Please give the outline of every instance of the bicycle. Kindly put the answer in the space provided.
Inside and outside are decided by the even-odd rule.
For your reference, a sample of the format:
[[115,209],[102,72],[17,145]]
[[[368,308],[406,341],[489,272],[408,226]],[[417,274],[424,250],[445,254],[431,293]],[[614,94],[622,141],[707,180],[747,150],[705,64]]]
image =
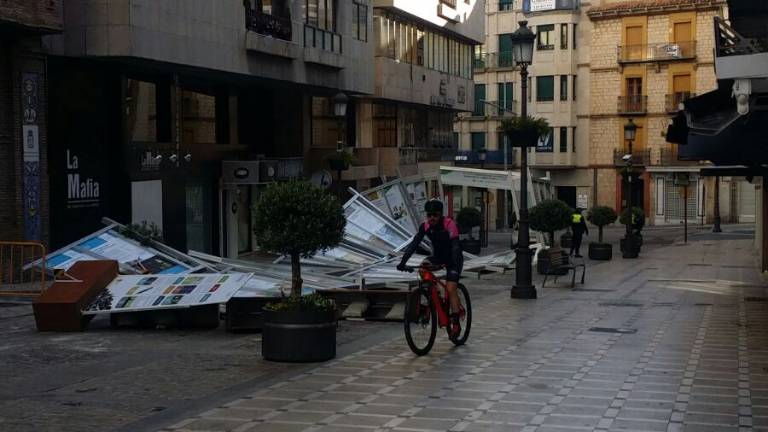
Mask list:
[[[419,284],[415,289],[409,289],[404,316],[404,329],[407,343],[412,351],[419,356],[427,354],[433,346],[437,332],[437,327],[445,328],[452,343],[457,346],[463,345],[468,338],[471,326],[472,316],[470,297],[467,288],[462,284],[458,284],[458,293],[461,306],[459,313],[462,324],[460,332],[456,335],[452,336],[450,332],[450,305],[447,298],[446,283],[438,278],[433,272],[443,268],[443,266],[432,266],[425,264],[418,267],[406,266],[405,270],[411,272],[418,270]],[[442,292],[438,289],[442,286]]]

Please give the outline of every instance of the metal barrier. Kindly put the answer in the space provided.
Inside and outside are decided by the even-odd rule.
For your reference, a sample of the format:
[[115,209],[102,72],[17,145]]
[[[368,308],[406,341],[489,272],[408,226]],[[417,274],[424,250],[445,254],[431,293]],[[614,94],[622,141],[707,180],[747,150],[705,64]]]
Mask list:
[[[0,296],[37,296],[45,290],[47,281],[46,272],[46,250],[44,245],[38,242],[14,241],[0,241]],[[39,266],[32,266],[26,267],[37,260],[41,260]]]

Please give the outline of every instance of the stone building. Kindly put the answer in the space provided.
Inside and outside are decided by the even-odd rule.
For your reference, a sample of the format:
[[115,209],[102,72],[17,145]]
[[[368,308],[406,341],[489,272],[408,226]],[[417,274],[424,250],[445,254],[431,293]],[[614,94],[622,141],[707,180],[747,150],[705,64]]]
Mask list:
[[[629,145],[624,138],[624,126],[631,119],[638,128],[636,138],[632,144],[632,203],[644,208],[650,224],[680,223],[686,213],[690,221],[711,222],[714,181],[704,179],[700,174],[701,169],[709,164],[705,161],[686,161],[679,157],[676,145],[667,143],[665,135],[671,116],[679,110],[680,103],[696,95],[708,92],[717,86],[714,63],[714,17],[725,15],[727,6],[724,0],[648,0],[644,1],[611,1],[595,2],[587,12],[592,27],[590,43],[589,136],[590,166],[594,171],[593,191],[596,203],[624,209],[630,200],[625,155],[629,154]],[[724,208],[725,220],[738,220],[737,213],[748,219],[749,208],[729,210],[729,205]],[[731,194],[728,190],[750,187],[733,179],[733,185],[727,183],[722,186],[725,196],[737,200],[739,193]],[[687,189],[681,186],[686,180],[689,185]]]
[[0,2],[0,240],[26,240],[47,242],[50,234],[48,205],[49,199],[48,174],[47,84],[48,80],[46,58],[41,48],[41,36],[62,32],[62,2],[46,0],[11,0]]
[[[485,167],[499,169],[516,167],[519,160],[519,149],[514,149],[498,131],[502,119],[520,114],[521,90],[520,75],[512,55],[511,34],[518,29],[520,21],[525,20],[537,36],[534,46],[533,63],[529,67],[528,97],[528,115],[547,119],[552,129],[551,134],[541,140],[536,148],[529,150],[529,164],[533,176],[551,178],[556,196],[572,206],[586,207],[590,199],[592,184],[589,154],[588,99],[590,23],[578,1],[507,0],[486,3],[486,26],[485,43],[477,48],[473,56],[475,77],[474,90],[475,102],[472,112],[461,116],[455,127],[461,152],[455,164],[479,166],[477,150],[486,149]],[[496,222],[490,221],[490,226],[502,227],[506,210],[511,208],[504,194],[491,191],[496,210],[491,212]],[[479,198],[481,189],[455,190],[454,207],[459,207],[474,204]]]

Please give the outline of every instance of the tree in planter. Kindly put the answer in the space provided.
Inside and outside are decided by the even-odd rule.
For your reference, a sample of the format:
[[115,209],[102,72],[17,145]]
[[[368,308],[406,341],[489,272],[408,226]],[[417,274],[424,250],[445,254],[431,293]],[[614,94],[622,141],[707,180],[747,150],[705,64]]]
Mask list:
[[262,250],[290,256],[292,276],[290,297],[264,307],[264,324],[262,340],[262,354],[267,360],[288,361],[323,361],[334,357],[336,342],[335,306],[333,302],[318,295],[302,296],[302,284],[300,259],[336,246],[342,239],[346,222],[342,206],[336,197],[305,181],[293,181],[284,183],[275,183],[267,187],[259,198],[254,210],[254,232]]
[[569,227],[572,219],[572,211],[570,207],[562,201],[555,199],[545,200],[533,207],[529,211],[529,220],[530,228],[536,231],[548,234],[551,246],[555,246],[554,235],[556,231],[565,229]]
[[612,255],[612,245],[603,243],[603,230],[604,226],[614,223],[617,219],[617,214],[612,208],[605,206],[597,206],[590,210],[587,220],[598,227],[598,242],[590,242],[589,249],[589,255],[590,259],[601,260],[610,260]]
[[327,163],[332,170],[341,171],[347,170],[352,165],[355,163],[355,158],[353,154],[345,150],[341,150],[329,155],[326,158]]
[[[643,209],[639,207],[631,207],[631,214],[629,208],[625,209],[621,214],[619,218],[620,223],[623,225],[631,224],[632,234],[635,238],[633,244],[639,253],[642,243],[642,237],[641,232],[645,222],[645,215]],[[620,242],[622,252],[623,251],[626,240],[622,239]]]
[[550,131],[550,127],[546,119],[542,118],[526,117],[519,117],[503,119],[498,130],[508,137],[513,146],[520,147],[521,143],[525,143],[527,147],[532,147],[536,145],[536,141],[542,136],[546,136]]
[[555,240],[554,233],[559,230],[569,227],[572,219],[572,212],[570,207],[565,203],[559,200],[553,199],[545,200],[533,207],[529,211],[529,220],[530,228],[548,235],[551,247],[546,253],[539,253],[537,266],[539,274],[564,274],[562,271],[552,272],[549,264],[553,258],[557,258],[562,253],[559,247],[555,247]]
[[456,221],[461,233],[469,234],[469,239],[464,239],[460,241],[464,251],[475,254],[480,254],[480,241],[473,238],[472,233],[473,228],[481,225],[482,219],[480,211],[473,207],[464,207],[458,212]]

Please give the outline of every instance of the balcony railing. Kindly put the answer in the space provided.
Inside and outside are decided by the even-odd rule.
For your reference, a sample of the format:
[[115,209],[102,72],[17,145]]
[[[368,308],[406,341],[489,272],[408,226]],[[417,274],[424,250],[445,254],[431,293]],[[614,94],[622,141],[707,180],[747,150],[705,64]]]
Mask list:
[[483,70],[493,68],[511,68],[516,66],[514,60],[512,51],[507,52],[491,53],[486,53],[473,57],[473,66],[475,70]]
[[476,55],[473,59],[473,69],[478,70],[482,71],[488,67],[488,54],[483,54],[479,55]]
[[642,45],[630,45],[618,47],[618,63],[630,63],[660,61],[686,60],[695,58],[696,54],[696,41],[688,41],[686,42],[679,42],[661,43]]
[[635,115],[647,113],[647,96],[643,95],[631,95],[629,96],[619,96],[617,99],[617,113],[622,114]]
[[507,117],[514,116],[516,112],[515,109],[516,101],[512,100],[500,101],[484,101],[476,99],[474,109],[471,115],[473,117]]
[[[650,149],[645,149],[641,150],[633,150],[632,155],[631,161],[633,166],[649,166],[651,158]],[[618,149],[614,149],[614,166],[618,166],[622,167],[627,166],[627,161],[624,160],[624,156],[628,154],[628,152],[624,150]]]
[[304,46],[307,47],[318,48],[339,54],[342,53],[342,40],[340,34],[309,25],[304,25]]
[[697,160],[692,160],[680,159],[679,154],[676,148],[670,149],[660,149],[660,157],[658,162],[662,166],[679,166],[700,165],[700,162]]
[[269,14],[265,14],[247,7],[246,12],[246,27],[247,29],[266,36],[269,36],[288,41],[292,41],[292,25],[290,19],[279,17]]
[[514,10],[514,0],[503,0],[499,2],[498,3],[498,11],[510,11]]
[[680,104],[685,101],[695,96],[695,93],[687,92],[674,92],[676,93],[666,94],[665,97],[665,105],[667,113],[674,113],[680,110]]
[[421,147],[404,147],[399,149],[400,153],[400,165],[413,165],[422,162],[443,162],[453,161],[457,151],[453,148],[435,148],[431,147],[427,148]]
[[497,53],[497,62],[496,66],[501,68],[508,67],[514,67],[515,65],[512,51],[505,51]]

